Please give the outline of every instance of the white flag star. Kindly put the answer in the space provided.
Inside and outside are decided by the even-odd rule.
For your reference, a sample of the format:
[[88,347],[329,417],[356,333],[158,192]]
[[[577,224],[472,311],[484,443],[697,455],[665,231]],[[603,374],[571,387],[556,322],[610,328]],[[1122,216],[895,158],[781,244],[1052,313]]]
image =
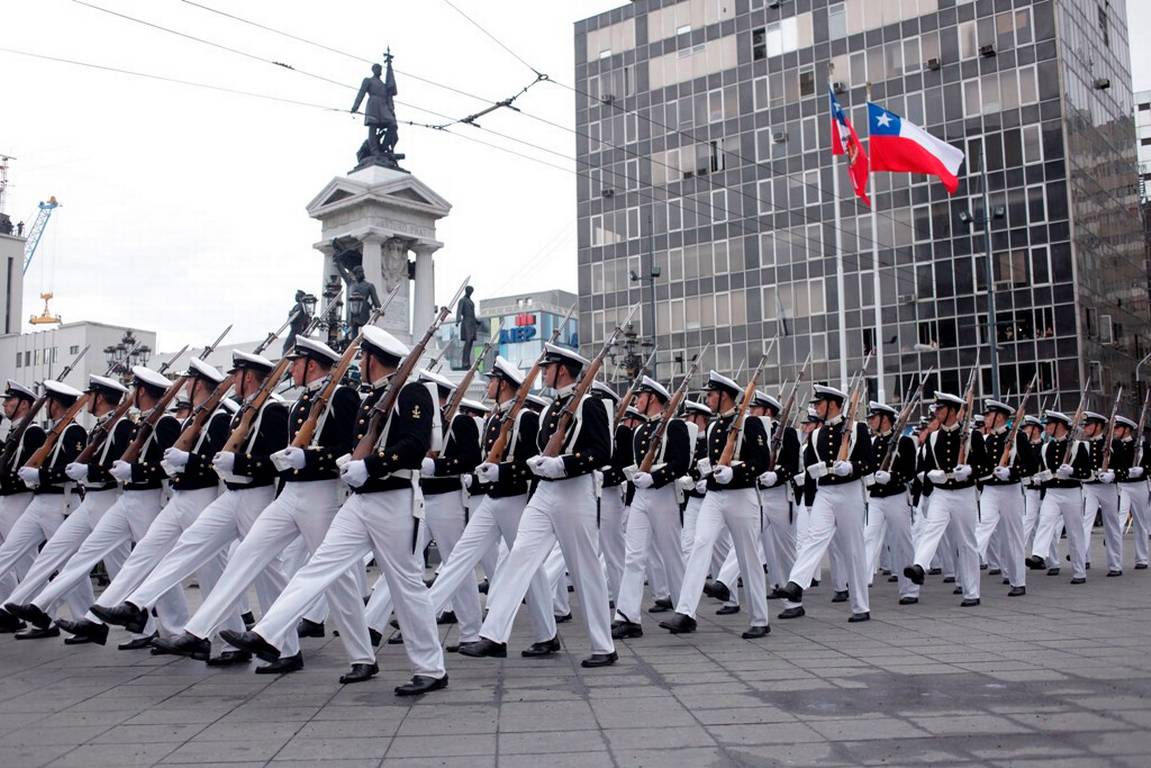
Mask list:
[[884,112],[877,118],[877,122],[878,126],[883,127],[887,127],[891,124],[892,120],[891,116],[888,113]]

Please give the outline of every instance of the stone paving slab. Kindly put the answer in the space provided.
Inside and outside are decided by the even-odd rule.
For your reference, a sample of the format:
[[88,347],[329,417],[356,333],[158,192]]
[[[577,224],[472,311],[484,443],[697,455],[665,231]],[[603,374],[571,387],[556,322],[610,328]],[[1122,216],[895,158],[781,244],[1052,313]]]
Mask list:
[[[271,679],[241,669],[213,670],[193,661],[90,646],[66,647],[58,640],[22,642],[0,635],[0,768],[148,768],[152,766],[254,768],[425,768],[510,768],[796,766],[1148,766],[1151,744],[1151,571],[1135,571],[1129,566],[1122,579],[1107,579],[1093,570],[1086,586],[1032,572],[1027,597],[1008,600],[997,576],[983,575],[983,606],[962,610],[949,585],[930,579],[917,606],[897,607],[896,585],[879,576],[872,590],[873,621],[848,626],[846,606],[831,604],[827,587],[808,592],[806,619],[772,622],[772,635],[760,641],[741,640],[746,614],[716,617],[714,600],[701,601],[699,633],[674,637],[656,628],[658,617],[644,616],[645,637],[619,644],[620,664],[608,670],[583,670],[577,662],[588,650],[576,600],[576,621],[560,626],[566,652],[553,659],[522,660],[517,651],[530,643],[526,625],[517,627],[506,661],[448,656],[450,688],[416,701],[397,699],[391,689],[410,675],[401,646],[384,646],[379,653],[381,675],[367,684],[341,687],[336,680],[346,664],[338,638],[303,640],[307,666],[300,673]],[[444,627],[444,641],[455,641],[455,628]],[[1105,561],[1096,535],[1095,562]]]

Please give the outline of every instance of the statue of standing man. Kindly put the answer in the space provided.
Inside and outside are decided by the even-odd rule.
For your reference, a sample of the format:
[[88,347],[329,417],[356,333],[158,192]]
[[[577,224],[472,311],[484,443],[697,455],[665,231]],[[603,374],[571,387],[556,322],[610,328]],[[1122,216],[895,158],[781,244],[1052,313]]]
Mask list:
[[347,303],[348,340],[356,338],[361,328],[367,324],[373,310],[381,305],[375,285],[366,279],[362,266],[356,265],[349,270],[337,258],[334,262],[336,268],[347,285],[346,295]]
[[368,138],[357,153],[357,159],[362,163],[371,158],[382,158],[387,166],[401,170],[396,162],[404,156],[395,154],[395,148],[398,142],[398,124],[395,112],[394,97],[398,91],[392,67],[392,56],[389,52],[385,53],[386,78],[381,79],[383,68],[378,64],[372,64],[372,75],[363,79],[351,110],[352,114],[358,112],[365,97],[367,101],[364,111],[364,123],[368,129]]
[[461,369],[468,369],[472,363],[472,348],[478,334],[478,324],[475,312],[475,304],[471,297],[474,290],[472,286],[468,285],[465,290],[465,295],[459,300],[456,310],[456,322],[460,327],[459,332],[463,347],[461,358]]

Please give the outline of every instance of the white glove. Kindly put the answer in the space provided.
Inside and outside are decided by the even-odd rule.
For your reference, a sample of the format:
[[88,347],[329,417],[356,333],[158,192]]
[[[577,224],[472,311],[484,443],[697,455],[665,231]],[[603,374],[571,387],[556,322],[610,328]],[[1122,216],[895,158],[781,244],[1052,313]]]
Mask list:
[[849,461],[836,461],[833,465],[831,470],[837,477],[847,477],[851,475],[853,471],[853,464]]
[[697,469],[702,476],[706,476],[711,474],[713,470],[710,460],[708,458],[704,458],[697,461]]
[[957,466],[953,471],[953,475],[956,481],[963,482],[969,479],[972,474],[972,466],[965,464]]
[[122,460],[116,460],[110,469],[109,472],[114,478],[121,482],[129,482],[132,477],[132,465]]
[[539,477],[549,479],[560,479],[566,477],[566,470],[562,457],[552,457],[536,456],[528,460],[529,467],[534,474]]
[[638,489],[647,489],[652,487],[654,483],[654,479],[650,473],[640,472],[635,472],[632,477],[631,482]]
[[1105,470],[1098,472],[1097,477],[1098,481],[1105,484],[1110,484],[1114,482],[1117,474],[1112,470]]
[[354,488],[358,488],[368,481],[368,471],[366,467],[366,463],[362,460],[354,460],[349,462],[340,469],[341,478],[345,483]]
[[1064,480],[1070,478],[1074,473],[1074,468],[1068,464],[1063,464],[1058,467],[1055,473],[1057,477]]
[[500,468],[498,464],[492,463],[484,463],[475,468],[476,475],[480,481],[486,484],[491,484],[499,481]]
[[421,469],[420,471],[421,477],[430,478],[435,476],[435,460],[426,456],[421,463]]
[[78,462],[70,462],[65,469],[65,473],[68,478],[76,482],[81,482],[87,479],[89,470],[87,464]]
[[218,452],[213,459],[213,466],[218,473],[230,474],[233,473],[235,462],[235,453],[231,452]]
[[23,467],[18,470],[18,475],[28,488],[36,488],[39,484],[39,469],[27,467]]
[[932,484],[941,485],[947,482],[947,477],[946,472],[940,469],[934,469],[927,472],[927,478]]
[[766,471],[759,476],[759,481],[762,486],[767,487],[773,487],[778,483],[779,477],[777,472],[773,471]]
[[306,465],[305,453],[301,448],[290,446],[271,455],[271,460],[278,470],[283,471],[290,469],[304,469]]
[[1128,472],[1128,477],[1131,479],[1141,479],[1144,475],[1144,468],[1139,466],[1132,466]]
[[462,482],[465,488],[470,490],[473,484],[474,480],[473,475],[467,474],[462,476]]
[[993,473],[996,479],[1006,482],[1011,480],[1011,469],[1008,467],[998,466],[994,468]]
[[721,485],[728,485],[732,480],[734,475],[734,471],[732,467],[724,465],[718,465],[713,468],[712,477]]
[[699,494],[705,494],[707,491],[707,484],[706,480],[700,480],[694,484],[694,490]]
[[346,464],[352,460],[350,453],[346,453],[336,458],[336,465],[337,469],[342,469]]
[[688,492],[694,489],[695,485],[695,481],[689,476],[685,476],[678,477],[675,482],[677,487],[684,492]]
[[178,472],[184,470],[190,458],[190,453],[174,447],[168,447],[163,454],[163,461]]
[[886,485],[890,483],[892,478],[891,474],[889,472],[882,470],[877,470],[873,475],[875,483],[879,485]]

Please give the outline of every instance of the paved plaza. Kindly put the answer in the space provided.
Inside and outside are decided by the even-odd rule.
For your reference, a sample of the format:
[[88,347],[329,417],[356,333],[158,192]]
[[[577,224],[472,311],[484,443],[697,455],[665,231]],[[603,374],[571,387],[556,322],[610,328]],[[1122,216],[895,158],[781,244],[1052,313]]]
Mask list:
[[[244,669],[212,670],[194,661],[95,647],[66,648],[60,640],[19,642],[0,635],[0,767],[127,768],[158,765],[359,768],[386,766],[534,767],[931,765],[1072,767],[1151,765],[1151,571],[1130,570],[1130,536],[1125,576],[1110,580],[1096,567],[1083,587],[1033,571],[1027,597],[1008,600],[998,578],[984,574],[982,607],[964,610],[939,577],[930,577],[919,606],[897,608],[895,585],[880,577],[872,590],[873,621],[848,625],[845,605],[832,605],[828,584],[809,592],[806,619],[774,622],[766,641],[740,640],[747,614],[715,618],[716,601],[703,600],[698,634],[674,637],[645,621],[646,637],[619,644],[620,663],[612,669],[583,670],[577,662],[588,650],[579,619],[560,628],[568,653],[546,660],[521,660],[517,651],[528,644],[524,615],[506,660],[449,657],[450,688],[411,703],[394,698],[391,688],[409,677],[401,647],[383,646],[380,677],[363,685],[341,686],[335,681],[345,665],[339,639],[303,640],[307,667],[301,672],[269,680]],[[1097,533],[1093,560],[1105,562]]]

